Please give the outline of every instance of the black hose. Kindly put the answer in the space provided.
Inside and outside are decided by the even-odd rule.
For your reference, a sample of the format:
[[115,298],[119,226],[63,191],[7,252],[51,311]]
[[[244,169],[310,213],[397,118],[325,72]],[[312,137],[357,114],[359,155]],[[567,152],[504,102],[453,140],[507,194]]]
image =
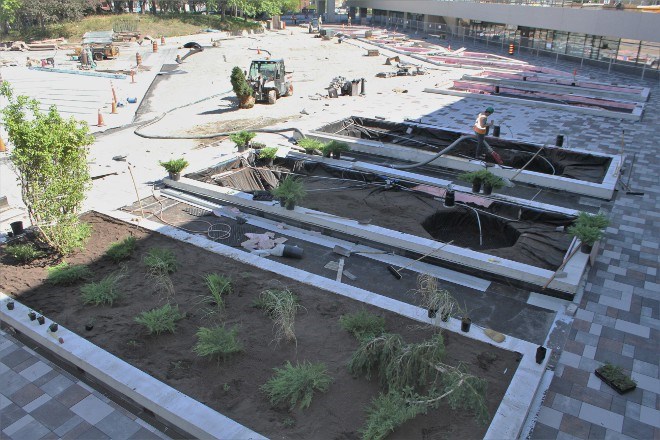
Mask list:
[[[168,114],[174,111],[197,104],[204,101],[218,97],[225,96],[231,93],[233,91],[231,90],[217,94],[186,104],[168,110],[159,116],[138,126],[134,131],[134,134],[143,138],[152,139],[207,139],[225,136],[239,132],[237,131],[222,132],[200,135],[166,135],[144,134],[141,130],[160,121]],[[271,129],[255,129],[249,131],[267,133],[279,133],[293,131],[299,134],[301,138],[305,138],[305,136],[298,128],[292,127],[291,128]]]

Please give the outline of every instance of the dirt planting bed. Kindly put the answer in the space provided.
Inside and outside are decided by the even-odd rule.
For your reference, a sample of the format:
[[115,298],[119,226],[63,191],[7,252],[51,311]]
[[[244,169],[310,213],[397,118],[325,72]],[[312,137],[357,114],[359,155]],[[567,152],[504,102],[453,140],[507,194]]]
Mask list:
[[[46,257],[24,265],[18,264],[0,247],[0,290],[160,380],[269,438],[326,439],[360,438],[359,430],[366,420],[365,409],[379,391],[377,380],[368,381],[362,377],[353,377],[346,368],[349,359],[358,346],[356,339],[340,327],[339,318],[344,314],[365,310],[385,317],[387,332],[401,334],[408,343],[430,338],[434,330],[408,319],[217,255],[188,244],[94,213],[83,216],[94,228],[86,250],[68,257],[69,264],[88,265],[93,276],[85,282],[96,281],[119,270],[124,272],[118,285],[125,296],[112,307],[83,305],[79,291],[84,281],[71,286],[53,286],[46,283],[47,268],[58,262]],[[451,333],[444,334],[447,356],[445,362],[454,365],[463,361],[471,373],[488,380],[487,407],[492,418],[517,368],[519,355]],[[305,410],[273,407],[260,388],[273,374],[273,368],[282,367],[286,361],[324,363],[333,380],[327,393],[315,393],[310,407]],[[137,314],[164,305],[167,297],[153,291],[153,281],[147,276],[143,259],[150,248],[167,248],[175,253],[179,268],[171,276],[176,294],[169,301],[178,305],[186,317],[179,321],[174,334],[148,335],[144,327],[134,321]],[[393,433],[390,438],[482,438],[488,426],[477,424],[473,415],[466,411],[452,410],[445,403],[438,408],[407,422]],[[263,290],[286,287],[297,295],[303,308],[296,316],[296,343],[275,343],[273,322],[252,304]],[[237,325],[244,351],[223,361],[200,358],[192,350],[198,329],[223,323],[228,327]],[[221,317],[206,318],[197,299],[207,292],[204,275],[216,273],[231,277],[234,291],[226,297],[226,309]],[[129,236],[137,238],[137,249],[123,267],[103,255],[110,245]],[[94,323],[92,331],[84,330],[88,323]]]

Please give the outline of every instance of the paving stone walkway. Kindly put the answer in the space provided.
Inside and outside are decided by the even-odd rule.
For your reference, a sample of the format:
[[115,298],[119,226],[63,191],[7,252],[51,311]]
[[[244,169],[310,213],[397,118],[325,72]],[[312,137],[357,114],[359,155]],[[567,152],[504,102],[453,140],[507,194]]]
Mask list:
[[133,439],[138,440],[159,439],[170,439],[166,435],[110,400],[105,396],[56,366],[5,332],[0,329],[0,439],[5,440],[70,439]]
[[[492,104],[496,109],[493,119],[503,126],[503,136],[552,145],[557,134],[566,136],[565,146],[614,154],[625,153],[626,160],[621,180],[645,195],[633,195],[620,188],[612,201],[602,203],[596,199],[581,198],[580,203],[601,208],[611,219],[594,265],[590,270],[583,291],[576,296],[577,311],[558,350],[559,362],[553,362],[554,375],[537,417],[531,439],[660,439],[660,343],[660,279],[658,275],[660,263],[660,168],[658,134],[660,123],[657,116],[660,109],[660,81],[643,80],[638,76],[621,74],[573,62],[523,53],[514,57],[531,63],[571,72],[576,68],[579,75],[603,82],[639,85],[652,88],[642,121],[633,122],[538,107],[474,99],[463,99],[438,109],[424,118],[446,127],[464,129],[479,108]],[[594,370],[607,362],[622,366],[637,382],[637,390],[621,396],[594,375]],[[457,47],[508,56],[505,52],[466,39],[447,43]]]

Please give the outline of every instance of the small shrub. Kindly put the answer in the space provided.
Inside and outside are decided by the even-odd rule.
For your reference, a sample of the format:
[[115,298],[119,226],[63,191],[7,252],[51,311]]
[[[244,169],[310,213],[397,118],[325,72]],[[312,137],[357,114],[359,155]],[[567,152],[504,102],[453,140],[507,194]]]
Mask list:
[[269,147],[265,148],[262,148],[259,153],[259,158],[262,159],[271,159],[275,158],[277,153],[278,149],[277,147]]
[[486,169],[481,169],[476,171],[468,172],[463,173],[458,176],[459,179],[465,181],[472,183],[475,181],[479,181],[482,182],[487,181],[493,177],[490,176],[495,176]]
[[303,200],[306,195],[306,191],[304,185],[300,179],[297,179],[291,175],[289,175],[281,181],[280,181],[278,186],[271,191],[274,196],[280,198],[284,198],[288,202],[298,203]]
[[173,307],[168,303],[162,307],[143,312],[135,318],[136,322],[146,327],[149,334],[160,334],[166,331],[174,334],[176,327],[176,322],[184,317],[184,315],[180,313],[178,305]]
[[350,147],[347,143],[333,140],[322,146],[322,151],[325,155],[350,151]]
[[600,240],[603,236],[602,230],[596,227],[577,223],[568,228],[567,232],[571,235],[576,237],[584,244],[589,245],[593,245],[596,241]]
[[189,162],[183,158],[176,159],[172,159],[165,162],[159,161],[159,165],[165,168],[167,172],[175,174],[179,173],[189,165]]
[[132,255],[136,247],[137,243],[136,237],[129,236],[123,240],[113,243],[108,249],[104,255],[109,258],[116,263],[129,259]]
[[303,148],[307,154],[312,154],[323,151],[324,143],[316,139],[308,138],[302,138],[297,141],[297,145]]
[[106,304],[111,306],[123,296],[123,294],[119,289],[118,283],[124,275],[123,272],[116,272],[105,277],[100,281],[87,284],[81,287],[81,293],[84,304],[91,304],[96,306]]
[[6,246],[5,251],[13,258],[21,263],[28,263],[36,259],[40,258],[44,256],[44,252],[40,251],[32,244],[28,243],[29,244],[22,244],[10,245]]
[[251,141],[256,135],[256,133],[247,131],[242,131],[230,134],[229,139],[234,142],[239,149],[239,151],[244,148],[248,147]]
[[585,212],[580,212],[576,221],[576,224],[581,225],[592,227],[599,229],[603,229],[609,226],[609,219],[605,215],[601,213],[593,215],[589,214]]
[[232,288],[231,278],[217,274],[209,274],[205,277],[205,281],[211,295],[206,297],[207,299],[216,303],[218,307],[222,308],[224,305],[223,295],[231,294]]
[[162,248],[152,248],[144,258],[144,262],[149,269],[150,274],[155,275],[169,274],[175,272],[177,268],[177,263],[175,255],[171,250]]
[[192,350],[199,356],[216,356],[223,359],[232,354],[240,352],[244,349],[238,337],[238,327],[235,326],[228,330],[223,327],[218,326],[213,328],[207,328],[203,327],[199,328],[196,334],[198,341]]
[[359,431],[363,439],[376,440],[384,439],[398,427],[407,421],[413,419],[418,415],[426,412],[426,407],[422,405],[409,404],[407,397],[399,392],[391,391],[387,394],[380,394],[375,398],[371,402],[367,409],[367,419],[365,424]]
[[341,327],[352,334],[358,339],[365,337],[373,337],[381,335],[385,330],[385,318],[367,312],[363,310],[356,313],[342,315],[339,320]]
[[69,214],[61,217],[54,224],[41,227],[41,231],[47,238],[50,245],[58,252],[62,255],[69,255],[77,249],[84,249],[85,245],[91,234],[91,226],[85,222],[81,222],[75,214]]
[[298,405],[300,409],[308,408],[311,403],[314,391],[326,392],[332,382],[325,365],[321,363],[314,364],[307,362],[293,366],[288,360],[283,368],[275,368],[275,375],[265,384],[261,388],[269,397],[271,404],[276,405],[287,402],[292,410]]
[[265,314],[273,320],[276,328],[275,340],[279,343],[283,339],[290,341],[296,340],[294,326],[296,313],[301,308],[298,298],[291,292],[287,289],[282,290],[270,289],[261,293],[258,300],[254,304],[263,310]]
[[91,276],[91,271],[87,266],[81,265],[69,265],[67,262],[63,262],[47,269],[48,274],[47,279],[48,283],[55,285],[72,285],[79,281],[87,278]]

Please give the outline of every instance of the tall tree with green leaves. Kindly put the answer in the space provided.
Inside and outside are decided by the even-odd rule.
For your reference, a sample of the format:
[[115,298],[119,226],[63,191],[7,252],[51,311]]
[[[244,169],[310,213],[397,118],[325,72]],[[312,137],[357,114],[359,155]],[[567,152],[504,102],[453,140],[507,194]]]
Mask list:
[[38,101],[25,96],[15,96],[9,83],[3,82],[0,88],[0,94],[8,99],[8,104],[1,112],[12,147],[10,155],[11,162],[17,173],[23,201],[26,206],[32,224],[36,226],[46,241],[60,254],[65,255],[83,246],[90,233],[90,227],[79,220],[78,215],[85,197],[85,193],[92,184],[87,164],[88,147],[94,140],[86,123],[78,121],[72,117],[65,121],[53,105],[45,114],[40,110]]
[[7,34],[9,30],[9,26],[15,22],[17,18],[19,9],[22,5],[22,0],[0,0],[0,32],[3,34]]

